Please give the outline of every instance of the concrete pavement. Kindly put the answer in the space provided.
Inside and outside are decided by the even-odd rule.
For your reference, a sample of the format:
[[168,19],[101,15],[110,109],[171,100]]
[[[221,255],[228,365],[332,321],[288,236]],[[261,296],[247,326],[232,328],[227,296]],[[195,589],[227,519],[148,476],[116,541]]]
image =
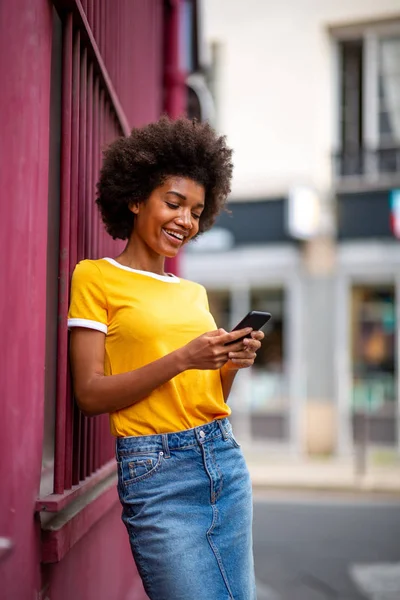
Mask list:
[[397,454],[376,455],[370,454],[363,474],[359,473],[354,456],[342,457],[322,457],[318,458],[300,457],[295,457],[287,453],[269,453],[267,448],[259,448],[252,446],[242,446],[245,455],[252,480],[255,489],[321,491],[380,493],[400,496],[400,458]]

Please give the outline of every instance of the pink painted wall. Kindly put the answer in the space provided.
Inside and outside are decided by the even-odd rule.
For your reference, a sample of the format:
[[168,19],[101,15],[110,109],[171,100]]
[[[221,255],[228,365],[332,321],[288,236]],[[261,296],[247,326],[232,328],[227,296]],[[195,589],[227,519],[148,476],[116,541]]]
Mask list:
[[52,37],[52,3],[47,0],[3,0],[0,4],[0,76],[3,83],[0,98],[1,141],[0,146],[1,209],[0,230],[1,276],[0,313],[1,324],[0,363],[1,398],[0,403],[0,537],[11,540],[12,551],[5,553],[0,550],[0,598],[7,600],[44,599],[50,597],[59,600],[141,600],[145,597],[130,552],[127,535],[120,519],[121,510],[116,496],[115,504],[81,541],[75,545],[60,563],[40,567],[40,525],[35,510],[41,474],[44,408],[44,370],[45,366],[47,234],[51,47]]
[[[11,539],[13,549],[8,553],[0,552],[0,598],[7,600],[41,599],[67,600],[144,600],[145,596],[131,556],[127,535],[120,519],[121,509],[117,499],[111,510],[68,552],[61,562],[44,566],[40,563],[40,523],[34,511],[40,483],[43,434],[46,333],[46,296],[50,89],[52,30],[52,2],[48,0],[1,0],[0,5],[0,78],[3,83],[0,95],[0,211],[0,248],[1,264],[0,323],[2,334],[0,344],[0,384],[2,395],[0,401],[0,537]],[[153,0],[146,4],[147,17],[154,17],[151,36],[142,36],[142,52],[135,59],[142,70],[142,80],[137,83],[141,90],[129,116],[132,125],[156,119],[162,106],[162,65],[160,55],[162,0]],[[151,79],[151,103],[145,91]],[[143,54],[143,45],[149,43],[149,38],[154,42]],[[143,3],[134,0],[138,7]]]
[[46,586],[44,597],[55,600],[145,600],[147,596],[137,575],[136,568],[130,550],[128,537],[124,526],[121,520],[121,508],[116,494],[116,502],[112,509],[71,549],[60,563],[46,566],[43,573],[43,581]]
[[0,253],[2,257],[0,307],[1,328],[0,363],[1,398],[0,409],[0,536],[10,537],[15,549],[0,562],[1,593],[8,599],[33,598],[33,590],[39,588],[39,562],[38,531],[34,521],[34,505],[40,480],[42,445],[44,378],[48,178],[50,69],[51,49],[51,4],[46,0],[3,0],[0,5],[0,78],[3,83],[0,98],[1,136],[0,149],[1,188]]

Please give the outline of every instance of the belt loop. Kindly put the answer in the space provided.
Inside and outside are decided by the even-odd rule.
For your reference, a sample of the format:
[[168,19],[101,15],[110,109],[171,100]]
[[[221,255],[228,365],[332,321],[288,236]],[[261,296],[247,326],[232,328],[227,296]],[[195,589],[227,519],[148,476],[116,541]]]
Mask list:
[[168,442],[168,438],[167,434],[162,434],[162,444],[165,458],[169,458],[170,456],[170,454]]
[[222,420],[223,419],[218,419],[217,422],[221,431],[224,441],[228,439],[228,435],[223,425]]

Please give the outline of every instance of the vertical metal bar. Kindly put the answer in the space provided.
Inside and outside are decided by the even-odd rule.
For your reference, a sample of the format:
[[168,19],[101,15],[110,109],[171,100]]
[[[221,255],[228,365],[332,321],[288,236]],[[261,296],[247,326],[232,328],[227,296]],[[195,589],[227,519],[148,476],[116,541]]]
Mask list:
[[108,42],[106,59],[107,61],[107,70],[115,87],[114,57],[114,23],[115,11],[109,2],[106,3],[107,11],[107,24]]
[[165,91],[165,109],[172,118],[176,118],[180,116],[184,113],[186,98],[185,76],[180,67],[180,22],[182,18],[182,11],[181,0],[174,0],[166,14],[166,29],[165,62],[164,66],[166,90]]
[[74,402],[73,409],[73,445],[72,468],[72,485],[78,485],[80,480],[80,456],[81,450],[80,446],[81,428],[81,414],[78,406]]
[[[120,76],[122,65],[120,50],[121,38],[120,24],[121,18],[121,1],[116,3],[116,16],[115,20],[116,32],[115,58],[116,66],[115,81],[115,85],[117,93],[121,99],[121,83]],[[130,60],[127,56],[125,60]]]
[[[78,191],[78,260],[81,260],[87,256],[86,229],[86,214],[87,210],[86,203],[86,141],[87,119],[86,110],[87,88],[87,52],[85,47],[81,54],[80,102],[80,118],[79,141],[79,168]],[[83,480],[86,476],[87,435],[87,418],[81,415],[80,422],[80,479]]]
[[[69,235],[70,257],[70,263],[69,268],[71,273],[77,262],[77,224],[78,226],[77,214],[78,198],[77,193],[78,171],[79,167],[78,160],[79,120],[79,101],[80,79],[80,34],[78,30],[74,35],[73,43],[72,66],[72,85],[69,92],[72,93],[72,123],[71,146],[71,178],[70,207],[70,228]],[[70,489],[74,482],[74,463],[76,450],[75,431],[75,419],[74,414],[78,410],[72,401],[72,394],[68,394],[68,401],[66,409],[67,414],[66,435],[65,488]]]
[[78,30],[74,35],[73,58],[73,71],[72,94],[72,137],[71,160],[71,203],[70,212],[71,216],[70,239],[70,268],[73,269],[78,260],[78,190],[79,168],[79,142],[80,120],[80,48],[80,34]]
[[60,224],[59,285],[58,320],[57,388],[55,438],[54,485],[54,493],[61,494],[64,490],[65,462],[65,429],[66,407],[68,401],[67,392],[67,355],[68,349],[66,320],[68,311],[69,263],[70,198],[71,152],[71,123],[72,101],[71,97],[72,73],[72,57],[73,31],[72,14],[68,14],[64,22],[63,33],[63,56],[62,63],[63,67],[62,88],[62,136],[61,141]]
[[[109,145],[112,139],[112,111],[110,103],[107,100],[106,107],[106,116],[107,136],[106,141],[107,145]],[[111,248],[111,240],[110,236],[106,235],[107,245],[107,254],[108,256],[112,255]]]
[[114,43],[114,18],[115,12],[113,8],[109,2],[106,3],[107,11],[107,36],[108,40],[107,51],[107,69],[110,75],[111,80],[115,82],[115,76],[113,59]]
[[98,46],[99,46],[99,42],[98,38],[99,32],[99,5],[97,1],[95,5],[93,3],[93,27],[92,25],[93,35],[95,40]]
[[[71,222],[70,237],[71,259],[71,268],[73,268],[78,261],[78,213],[79,201],[78,192],[79,170],[79,148],[80,126],[80,93],[81,61],[80,57],[81,51],[80,33],[77,31],[74,38],[73,59],[73,80],[72,91],[73,101],[72,124],[71,185]],[[72,461],[69,487],[79,483],[80,441],[80,412],[75,402],[72,406]]]
[[87,15],[88,20],[90,27],[92,30],[93,32],[94,24],[94,0],[88,0]]
[[79,167],[78,190],[78,260],[85,259],[87,250],[85,236],[86,202],[86,188],[85,184],[86,180],[86,128],[87,124],[86,113],[87,81],[87,51],[84,47],[81,54],[80,100],[79,107],[80,120],[79,137]]
[[[126,11],[126,4],[125,0],[121,0],[122,5],[120,15],[120,46],[119,50],[121,56],[127,57],[128,64],[130,64],[131,58],[126,49],[127,42],[128,40],[125,35],[126,21],[127,16]],[[121,65],[120,78],[120,99],[126,111],[127,106],[127,102],[125,101],[126,95],[126,77],[127,69]],[[130,110],[129,112],[128,119],[130,124]]]
[[87,453],[87,425],[88,417],[86,417],[80,412],[80,454],[79,477],[80,481],[83,481],[86,477]]
[[[103,89],[100,90],[99,109],[99,137],[100,145],[98,157],[98,166],[100,171],[102,161],[102,154],[105,143],[105,126],[104,122],[105,116],[105,93]],[[106,256],[104,245],[104,231],[99,221],[98,240],[98,248],[97,248],[99,256]]]
[[[92,164],[92,187],[94,196],[93,201],[97,197],[96,189],[96,185],[98,177],[99,157],[99,147],[100,143],[99,138],[99,118],[100,120],[99,111],[99,81],[98,77],[95,77],[93,99],[94,97],[93,106],[93,141]],[[94,211],[93,215],[92,234],[92,249],[94,258],[99,258],[98,247],[98,229],[99,229],[97,205],[93,202],[93,207]]]
[[[93,62],[89,61],[87,74],[86,121],[86,154],[85,158],[86,162],[86,178],[85,185],[86,191],[85,195],[86,199],[86,212],[85,253],[86,257],[93,257],[92,231],[93,211],[92,165],[93,155]],[[86,475],[90,475],[93,471],[93,435],[94,419],[87,419],[87,437],[86,441],[87,451]]]
[[90,475],[93,471],[92,464],[93,466],[93,446],[92,448],[93,440],[93,434],[92,436],[93,428],[93,418],[86,418],[86,424],[87,428],[86,433],[86,458],[85,473],[85,477]]
[[87,84],[87,104],[86,119],[87,123],[86,128],[86,141],[87,145],[86,150],[86,197],[87,207],[86,234],[85,238],[86,244],[86,257],[93,258],[92,232],[93,202],[92,172],[93,156],[93,102],[94,98],[93,91],[93,63],[90,61],[88,69]]
[[96,0],[96,4],[94,8],[94,35],[97,45],[101,54],[102,51],[101,38],[101,0]]
[[105,64],[107,68],[107,66],[106,59],[107,61],[106,52],[107,45],[106,32],[106,1],[108,0],[100,0],[101,12],[101,21],[100,19],[101,35],[102,44],[101,51],[102,57]]

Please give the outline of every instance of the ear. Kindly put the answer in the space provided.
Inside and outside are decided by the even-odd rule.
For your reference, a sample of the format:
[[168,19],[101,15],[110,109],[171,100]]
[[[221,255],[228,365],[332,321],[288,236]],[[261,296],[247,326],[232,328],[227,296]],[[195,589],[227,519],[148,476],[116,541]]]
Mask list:
[[132,213],[137,215],[139,212],[140,207],[140,203],[139,203],[135,202],[137,203],[132,203],[129,205],[129,209]]

